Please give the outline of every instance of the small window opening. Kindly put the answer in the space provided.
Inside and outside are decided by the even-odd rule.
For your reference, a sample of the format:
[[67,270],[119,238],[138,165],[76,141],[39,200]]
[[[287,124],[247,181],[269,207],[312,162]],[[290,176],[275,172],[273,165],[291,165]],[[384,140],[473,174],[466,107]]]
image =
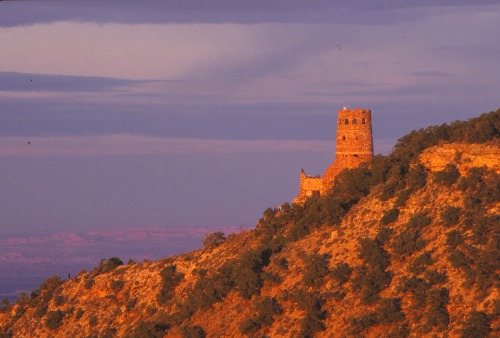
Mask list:
[[348,119],[345,119],[344,122],[347,126],[348,123]]
[[355,154],[352,156],[357,157],[358,157],[358,154]]
[[345,140],[347,138],[344,136],[342,136],[342,140]]
[[362,124],[365,124],[366,122],[364,117],[362,120]]
[[357,124],[357,119],[356,118],[352,120],[352,124]]

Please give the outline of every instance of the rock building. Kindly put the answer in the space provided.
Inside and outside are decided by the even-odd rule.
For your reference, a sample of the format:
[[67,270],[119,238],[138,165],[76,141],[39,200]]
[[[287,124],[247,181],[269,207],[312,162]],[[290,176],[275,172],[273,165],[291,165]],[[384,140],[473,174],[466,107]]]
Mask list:
[[346,107],[338,111],[335,158],[333,163],[327,169],[322,177],[313,177],[308,175],[302,170],[300,174],[300,192],[292,203],[302,204],[316,192],[324,194],[332,188],[335,177],[339,173],[344,169],[358,167],[361,163],[373,160],[373,148],[372,127],[371,110],[358,108],[352,110]]

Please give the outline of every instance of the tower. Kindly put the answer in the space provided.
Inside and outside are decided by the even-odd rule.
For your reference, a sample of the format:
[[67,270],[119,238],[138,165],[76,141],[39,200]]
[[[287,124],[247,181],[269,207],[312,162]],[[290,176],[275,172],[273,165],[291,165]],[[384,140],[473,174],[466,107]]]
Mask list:
[[293,202],[297,204],[302,204],[316,192],[320,192],[322,195],[327,193],[332,188],[335,177],[344,169],[358,167],[361,163],[373,161],[373,148],[372,127],[371,110],[359,108],[352,110],[346,107],[338,111],[337,125],[336,148],[334,161],[325,172],[322,178],[309,176],[302,170],[300,177],[300,192]]
[[370,162],[373,158],[373,148],[372,127],[371,110],[359,108],[352,110],[345,107],[338,111],[337,127],[336,146],[335,158],[333,164],[324,172],[322,191],[323,193],[331,189],[335,176],[344,169],[357,167],[364,162]]

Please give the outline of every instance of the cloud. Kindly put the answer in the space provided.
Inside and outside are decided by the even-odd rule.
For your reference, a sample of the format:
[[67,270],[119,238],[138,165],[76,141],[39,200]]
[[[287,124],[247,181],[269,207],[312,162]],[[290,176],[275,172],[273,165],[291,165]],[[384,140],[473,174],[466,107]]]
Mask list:
[[131,86],[144,85],[154,83],[165,83],[168,81],[140,80],[134,80],[115,78],[59,75],[9,72],[4,72],[0,71],[0,91],[15,92],[45,92],[49,91],[62,92],[91,92],[114,91],[120,88]]
[[421,77],[419,76],[426,77],[452,77],[456,75],[450,73],[438,71],[417,71],[419,72],[414,72],[409,74],[410,76],[414,76]]
[[104,23],[112,22],[132,24],[151,23],[243,23],[247,24],[276,22],[280,23],[289,22],[314,23],[322,22],[363,23],[382,23],[403,20],[401,16],[390,15],[386,12],[402,9],[427,8],[439,7],[476,6],[498,4],[496,0],[447,0],[438,2],[430,0],[420,1],[383,0],[375,2],[367,0],[353,2],[349,0],[323,0],[306,2],[299,0],[275,1],[271,2],[264,0],[242,0],[238,1],[224,0],[215,0],[207,2],[192,0],[182,1],[125,1],[73,2],[55,1],[46,3],[34,2],[3,2],[0,7],[0,26],[9,27],[59,21],[91,22]]
[[0,156],[43,157],[63,156],[67,157],[96,156],[111,156],[120,155],[124,156],[154,154],[206,154],[219,155],[260,153],[310,151],[320,151],[331,148],[331,141],[285,140],[229,140],[164,138],[125,134],[114,134],[102,136],[34,137],[0,137]]

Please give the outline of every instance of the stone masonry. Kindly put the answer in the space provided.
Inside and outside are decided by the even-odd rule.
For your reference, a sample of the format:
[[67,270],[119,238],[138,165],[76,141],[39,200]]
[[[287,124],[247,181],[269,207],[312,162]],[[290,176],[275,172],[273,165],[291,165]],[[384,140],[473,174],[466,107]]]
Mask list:
[[370,162],[373,158],[373,148],[372,127],[371,110],[358,108],[353,110],[345,108],[338,111],[335,160],[325,172],[322,178],[309,176],[302,170],[300,177],[300,192],[293,202],[297,204],[302,204],[317,191],[321,194],[325,194],[332,188],[335,177],[344,169],[357,167],[364,162]]

